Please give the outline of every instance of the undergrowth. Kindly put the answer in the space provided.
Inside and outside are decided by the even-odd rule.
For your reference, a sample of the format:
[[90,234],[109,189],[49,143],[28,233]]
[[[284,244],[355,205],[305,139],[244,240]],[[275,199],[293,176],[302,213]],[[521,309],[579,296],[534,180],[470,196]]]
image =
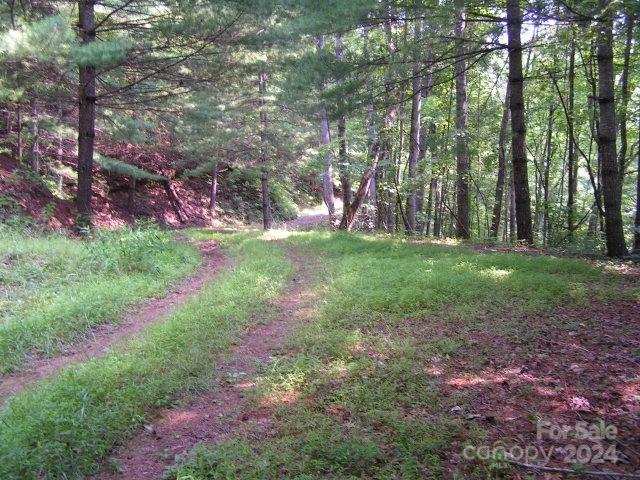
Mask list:
[[224,271],[193,298],[177,308],[167,320],[149,327],[141,338],[132,340],[106,357],[64,369],[55,379],[42,382],[9,400],[0,416],[0,479],[40,479],[83,478],[97,469],[100,461],[116,443],[123,441],[129,432],[144,422],[146,414],[155,407],[172,405],[180,396],[199,390],[209,385],[216,355],[225,350],[241,331],[251,323],[253,318],[278,296],[288,274],[289,265],[280,248],[273,243],[245,237],[219,237],[228,243],[229,254],[236,260],[234,268]]
[[192,458],[178,466],[169,474],[172,480],[257,479],[421,479],[446,477],[446,455],[456,443],[482,433],[466,430],[464,418],[451,412],[458,399],[443,395],[438,375],[429,369],[465,351],[462,331],[485,330],[500,335],[536,334],[534,329],[523,320],[522,314],[542,314],[557,306],[577,304],[590,299],[608,299],[631,294],[615,287],[616,277],[605,277],[587,261],[513,254],[485,254],[465,248],[413,243],[395,237],[311,233],[292,235],[289,240],[323,262],[324,271],[319,272],[313,320],[295,330],[289,351],[263,367],[254,399],[256,406],[273,408],[274,426],[265,431],[258,426],[220,445],[200,445]]
[[6,373],[19,368],[33,354],[52,354],[79,340],[88,329],[102,323],[117,323],[125,307],[162,293],[177,281],[195,270],[200,262],[200,256],[194,246],[173,241],[170,235],[151,225],[142,225],[135,228],[109,232],[97,231],[90,240],[79,240],[53,234],[28,234],[4,228],[0,232],[0,373]]

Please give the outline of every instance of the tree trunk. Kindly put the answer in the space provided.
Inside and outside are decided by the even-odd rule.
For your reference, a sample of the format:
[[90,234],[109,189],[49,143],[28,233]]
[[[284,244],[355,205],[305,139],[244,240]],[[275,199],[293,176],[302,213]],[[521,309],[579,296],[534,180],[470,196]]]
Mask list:
[[[93,165],[95,125],[96,77],[96,70],[94,66],[82,64],[79,68],[79,93],[78,98],[79,102],[78,121],[78,149],[77,170],[78,180],[76,201],[78,213],[76,224],[79,229],[85,229],[91,227],[92,214],[91,199],[92,195]],[[96,34],[95,29],[94,0],[79,0],[79,26],[80,36],[83,44],[89,44],[95,41]]]
[[510,95],[509,88],[507,84],[505,99],[505,103],[501,120],[498,147],[498,169],[495,196],[495,201],[492,216],[492,222],[490,232],[492,238],[497,239],[500,222],[500,218],[502,210],[502,203],[504,195],[504,189],[506,169],[506,147],[505,145],[509,120],[509,99]]
[[[431,179],[429,185],[429,189],[427,198],[427,202],[425,216],[425,220],[423,229],[424,235],[429,236],[431,233],[431,225],[432,219],[437,213],[437,196],[436,199],[436,209],[433,208],[434,202],[434,198],[437,194],[438,185],[437,178],[432,170]],[[432,211],[434,211],[434,215],[432,215]]]
[[529,190],[526,145],[526,130],[524,104],[521,34],[522,21],[519,0],[507,0],[507,19],[509,63],[510,105],[512,132],[512,155],[517,231],[517,239],[529,244],[533,244],[533,239],[530,198]]
[[[61,164],[63,159],[64,145],[64,138],[61,127],[57,136],[56,160]],[[61,125],[63,122],[63,113],[62,102],[59,97],[57,101],[57,107],[58,121]]]
[[[416,228],[417,200],[417,170],[420,151],[421,115],[421,110],[423,91],[421,69],[421,63],[416,61],[414,65],[412,83],[412,95],[411,118],[408,161],[408,181],[409,185],[407,203],[407,213],[406,211],[408,233],[415,233]],[[422,27],[422,21],[417,21],[415,27],[415,39],[419,44],[420,40]]]
[[[320,117],[320,131],[321,135],[320,142],[324,150],[324,164],[325,168],[323,172],[323,199],[328,211],[330,224],[332,225],[334,220],[335,212],[333,193],[332,155],[330,149],[331,138],[330,131],[330,125],[327,111],[323,100],[321,98],[321,103],[319,115]],[[317,51],[320,56],[324,48],[325,42],[324,34],[317,37]],[[324,80],[320,86],[321,95],[324,88]]]
[[[344,220],[346,206],[350,205],[352,200],[351,184],[348,165],[346,131],[346,115],[340,115],[337,123],[338,145],[338,154],[339,158],[338,163],[342,193],[343,209],[343,218]],[[335,42],[336,50],[336,59],[339,63],[344,61],[343,40],[342,34],[336,34]]]
[[637,153],[637,160],[636,183],[636,203],[634,227],[634,254],[640,254],[640,116],[638,122],[638,133],[639,147]]
[[215,211],[217,199],[218,172],[218,163],[216,162],[212,168],[211,177],[211,182],[209,196],[209,209],[212,216],[215,216]]
[[542,229],[543,243],[546,247],[548,243],[549,231],[549,193],[550,189],[549,185],[550,179],[550,168],[552,155],[553,116],[555,111],[555,106],[550,104],[548,116],[548,122],[546,144],[546,155],[543,173],[541,174],[543,193],[543,224]]
[[573,241],[575,210],[574,212],[575,197],[577,186],[577,173],[575,156],[574,131],[574,95],[575,73],[575,41],[573,31],[572,34],[569,62],[568,81],[568,91],[567,132],[568,140],[569,144],[567,153],[568,157],[568,178],[567,221],[568,235],[569,243]]
[[260,156],[261,172],[262,205],[263,221],[263,226],[264,230],[270,230],[273,222],[269,186],[269,173],[267,164],[268,160],[267,153],[267,136],[268,120],[266,108],[266,100],[265,100],[267,84],[267,73],[262,70],[259,74],[259,97],[260,119],[260,130],[261,152]]
[[510,193],[509,202],[509,240],[514,243],[517,237],[516,230],[516,206],[515,187],[513,177],[513,172],[511,172],[510,178],[510,182],[509,195]]
[[457,168],[456,177],[456,237],[466,239],[470,238],[469,195],[469,177],[470,173],[468,140],[467,135],[468,110],[467,97],[467,81],[464,38],[466,23],[466,14],[461,0],[456,1],[457,16],[455,30],[457,58],[455,62],[456,90],[456,164]]
[[130,213],[133,214],[135,209],[135,203],[136,183],[136,179],[133,175],[129,179],[128,193],[127,208]]
[[376,143],[373,147],[371,152],[372,158],[372,163],[368,170],[362,176],[359,187],[352,202],[343,206],[343,215],[339,227],[342,230],[351,230],[356,217],[357,212],[364,200],[370,187],[370,183],[376,172],[379,155],[379,144]]
[[180,200],[178,196],[172,186],[169,179],[162,182],[166,193],[171,205],[174,209],[180,223],[184,223],[189,219]]
[[12,132],[13,125],[12,124],[12,115],[11,110],[9,105],[8,104],[5,113],[5,132],[7,136],[11,134]]
[[39,172],[40,168],[39,134],[38,123],[38,111],[36,98],[30,100],[30,116],[32,143],[31,147],[30,160],[31,167],[34,172]]
[[19,103],[16,108],[17,126],[17,132],[16,155],[16,160],[21,163],[23,159],[23,137],[22,139],[23,121],[22,107]]
[[425,159],[427,146],[426,142],[427,138],[427,130],[425,126],[420,127],[420,136],[417,171],[418,179],[418,183],[416,195],[416,213],[417,211],[416,228],[416,232],[425,232],[424,202],[425,192],[425,184],[426,164]]
[[621,182],[618,162],[616,156],[616,131],[614,85],[613,48],[612,28],[613,24],[613,14],[608,0],[599,0],[601,18],[599,20],[597,40],[598,86],[599,121],[598,136],[598,149],[601,168],[605,218],[605,229],[607,249],[607,254],[612,257],[620,257],[628,254],[625,242],[621,212]]
[[627,114],[629,98],[629,81],[630,55],[632,42],[634,17],[632,13],[625,14],[625,23],[626,33],[623,69],[621,79],[621,99],[619,124],[620,138],[620,149],[618,159],[621,181],[622,183],[625,175],[626,158],[628,145],[627,138]]
[[[366,88],[368,100],[367,103],[367,113],[368,155],[372,158],[372,151],[376,143],[377,139],[374,117],[373,89],[371,79],[367,76],[366,83]],[[368,195],[374,221],[377,217],[377,178],[378,174],[377,167],[369,182]],[[370,58],[369,51],[369,26],[364,26],[363,30],[364,52],[365,58],[368,62]]]
[[434,237],[439,238],[442,236],[443,226],[443,221],[444,203],[446,195],[447,178],[443,178],[441,182],[440,187],[436,192],[435,206],[434,219]]

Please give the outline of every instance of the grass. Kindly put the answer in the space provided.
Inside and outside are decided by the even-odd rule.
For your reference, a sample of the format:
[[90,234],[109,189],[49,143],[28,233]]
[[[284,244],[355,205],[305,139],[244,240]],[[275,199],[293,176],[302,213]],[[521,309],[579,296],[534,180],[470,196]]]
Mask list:
[[465,352],[462,333],[478,331],[519,338],[537,334],[524,315],[543,314],[560,305],[580,304],[588,300],[610,300],[630,297],[639,293],[622,288],[616,275],[603,276],[591,263],[580,260],[512,254],[482,254],[467,248],[411,243],[394,237],[309,233],[293,235],[288,240],[323,262],[325,271],[320,271],[314,320],[298,328],[291,340],[291,350],[263,368],[254,400],[256,406],[270,405],[275,416],[272,431],[249,430],[220,445],[200,445],[192,458],[175,468],[169,477],[174,480],[260,479],[423,479],[444,477],[444,459],[453,446],[483,433],[466,430],[464,418],[451,412],[459,398],[444,396],[437,376],[429,374],[428,367]]
[[52,354],[79,340],[89,328],[102,323],[117,323],[126,307],[164,292],[173,284],[195,270],[200,263],[199,252],[191,245],[175,242],[168,234],[149,226],[142,228],[112,232],[98,232],[91,241],[83,241],[58,235],[34,236],[7,230],[0,230],[0,373],[7,373],[20,368],[32,354]]
[[263,242],[247,236],[226,236],[219,239],[227,244],[229,255],[235,259],[235,268],[224,271],[197,295],[177,308],[167,320],[149,327],[141,338],[132,340],[105,357],[65,369],[54,379],[42,382],[10,399],[0,415],[0,479],[38,479],[81,478],[96,471],[102,458],[131,431],[142,423],[153,408],[172,404],[183,395],[209,386],[216,356],[227,348],[243,329],[278,296],[289,272],[289,265],[280,248],[272,242]]

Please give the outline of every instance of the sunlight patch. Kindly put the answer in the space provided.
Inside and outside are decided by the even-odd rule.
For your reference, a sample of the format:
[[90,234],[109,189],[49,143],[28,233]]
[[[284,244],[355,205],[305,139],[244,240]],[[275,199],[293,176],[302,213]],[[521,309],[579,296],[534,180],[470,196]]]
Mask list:
[[285,230],[269,230],[264,233],[258,237],[260,240],[267,241],[279,240],[288,238],[292,233],[292,232]]
[[484,269],[480,271],[481,275],[487,278],[500,281],[505,279],[510,276],[514,271],[505,269],[500,269],[493,267],[495,268]]

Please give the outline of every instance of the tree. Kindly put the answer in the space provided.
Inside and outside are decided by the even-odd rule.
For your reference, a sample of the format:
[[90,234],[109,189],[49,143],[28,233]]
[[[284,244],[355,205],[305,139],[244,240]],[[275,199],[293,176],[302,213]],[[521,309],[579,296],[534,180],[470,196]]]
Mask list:
[[[333,223],[335,212],[333,193],[333,175],[331,145],[331,138],[329,117],[326,106],[322,100],[319,113],[320,123],[320,143],[324,150],[324,170],[322,175],[323,195],[323,199],[328,211],[330,223]],[[323,34],[317,37],[317,50],[319,55],[322,56],[325,44],[325,38]],[[320,95],[325,87],[324,80],[321,80],[320,89]]]
[[[640,148],[638,148],[637,153],[636,189],[635,217],[634,221],[634,254],[640,254]],[[640,143],[640,112],[638,118],[638,139]]]
[[[77,165],[78,184],[76,201],[78,212],[77,225],[81,230],[91,226],[92,208],[91,204],[93,175],[93,164],[95,129],[96,79],[96,67],[89,62],[79,64],[78,119],[78,160]],[[80,34],[83,45],[88,46],[95,42],[96,38],[94,4],[94,0],[78,0],[79,16],[78,21]]]
[[619,168],[616,153],[616,132],[614,82],[615,74],[613,64],[613,13],[609,0],[599,0],[600,14],[598,21],[597,44],[599,122],[598,130],[598,151],[601,170],[604,205],[607,254],[612,257],[620,257],[628,254],[625,242],[621,212],[621,186]]
[[512,132],[512,156],[517,232],[517,239],[530,244],[533,243],[530,196],[529,191],[526,144],[526,129],[524,105],[521,34],[522,21],[519,0],[507,0],[507,23],[509,62],[510,108]]
[[575,74],[575,36],[572,29],[571,36],[571,41],[569,57],[569,66],[567,78],[568,80],[568,98],[567,123],[568,150],[567,157],[568,184],[567,187],[567,225],[569,242],[573,240],[574,230],[575,202],[575,198],[577,187],[577,166],[575,158],[576,149],[574,137],[574,104],[575,100],[574,96]]
[[456,52],[457,58],[455,62],[456,94],[456,208],[456,236],[465,239],[470,238],[469,193],[469,177],[470,173],[467,129],[468,115],[467,92],[467,80],[464,39],[466,24],[466,15],[462,2],[456,2],[457,15],[455,33],[457,47]]
[[[409,233],[415,233],[416,227],[416,216],[418,208],[417,188],[417,184],[418,163],[420,154],[421,114],[423,91],[421,69],[421,64],[417,58],[414,64],[412,83],[412,96],[409,139],[408,170],[408,176],[409,190],[407,202],[407,224]],[[422,19],[415,24],[415,41],[420,42],[422,31]]]
[[264,99],[266,95],[267,81],[267,72],[261,71],[258,76],[258,82],[260,101],[259,99],[260,111],[259,115],[260,121],[260,133],[261,149],[260,160],[261,180],[262,202],[263,226],[264,230],[271,230],[273,219],[271,205],[269,182],[269,176],[267,152],[268,148],[267,143],[267,137],[268,121],[267,112],[265,107],[266,103]]
[[492,215],[491,234],[492,238],[496,239],[498,234],[502,209],[502,205],[504,194],[504,189],[506,169],[506,150],[505,146],[506,140],[507,130],[509,122],[509,111],[510,98],[509,85],[507,85],[504,107],[500,127],[498,146],[498,166],[494,206]]

